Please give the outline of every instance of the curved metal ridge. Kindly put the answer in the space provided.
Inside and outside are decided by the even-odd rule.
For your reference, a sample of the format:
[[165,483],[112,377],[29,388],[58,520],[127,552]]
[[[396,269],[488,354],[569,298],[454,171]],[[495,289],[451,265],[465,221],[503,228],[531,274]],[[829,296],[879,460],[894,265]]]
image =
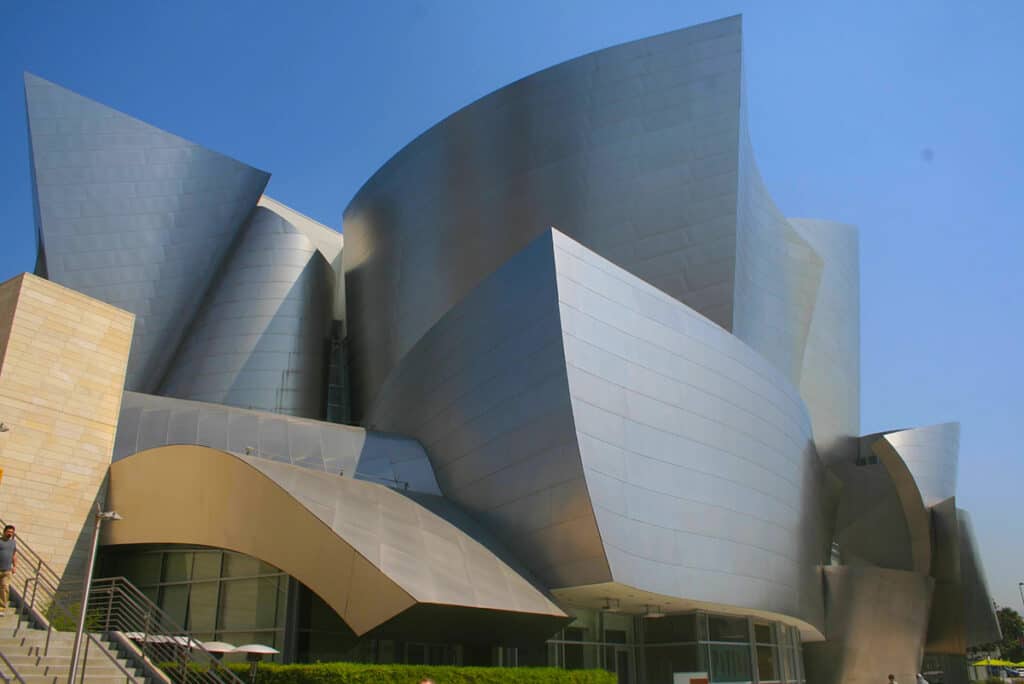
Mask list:
[[464,606],[536,615],[540,619],[564,619],[565,614],[535,586],[476,538],[487,539],[482,530],[462,531],[472,522],[460,519],[457,525],[417,502],[383,486],[317,472],[290,465],[199,446],[178,445],[151,449],[118,461],[111,467],[108,505],[117,509],[125,519],[105,529],[104,544],[156,543],[197,544],[239,551],[274,565],[306,585],[336,611],[357,634],[362,634],[418,603]]

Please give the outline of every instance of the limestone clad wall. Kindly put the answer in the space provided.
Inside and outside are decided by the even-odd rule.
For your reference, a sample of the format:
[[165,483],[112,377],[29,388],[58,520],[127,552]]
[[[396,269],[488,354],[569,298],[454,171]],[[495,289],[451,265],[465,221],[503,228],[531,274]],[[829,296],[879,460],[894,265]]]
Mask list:
[[89,531],[86,525],[110,463],[134,322],[132,314],[36,276],[24,274],[0,284],[0,419],[9,429],[0,433],[0,468],[4,469],[0,489],[0,517],[17,526],[19,534],[60,574],[77,575],[83,573]]

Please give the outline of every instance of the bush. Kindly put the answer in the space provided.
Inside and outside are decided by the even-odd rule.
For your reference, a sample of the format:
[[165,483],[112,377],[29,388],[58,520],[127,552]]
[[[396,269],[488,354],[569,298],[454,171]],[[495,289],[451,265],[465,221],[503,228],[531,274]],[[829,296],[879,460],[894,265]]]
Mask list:
[[[356,663],[338,663],[281,665],[269,663],[260,665],[257,684],[416,684],[423,678],[429,678],[438,684],[617,684],[616,675],[602,670],[565,670],[554,668],[520,668],[366,664]],[[233,663],[228,666],[244,681],[248,681],[249,664]]]

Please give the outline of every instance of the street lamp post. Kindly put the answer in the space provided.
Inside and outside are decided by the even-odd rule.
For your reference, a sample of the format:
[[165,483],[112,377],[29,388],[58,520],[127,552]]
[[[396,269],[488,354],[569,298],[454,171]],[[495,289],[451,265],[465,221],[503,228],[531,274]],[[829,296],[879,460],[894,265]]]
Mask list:
[[96,512],[94,518],[95,522],[90,553],[85,575],[80,609],[69,667],[68,684],[73,684],[77,673],[79,657],[79,650],[84,632],[88,601],[98,545],[100,531],[102,522],[106,520],[116,521],[123,519],[116,511],[102,511],[97,503]]
[[1019,590],[1021,595],[1022,605],[1023,607],[1024,605],[1024,582],[1019,582],[1018,585]]

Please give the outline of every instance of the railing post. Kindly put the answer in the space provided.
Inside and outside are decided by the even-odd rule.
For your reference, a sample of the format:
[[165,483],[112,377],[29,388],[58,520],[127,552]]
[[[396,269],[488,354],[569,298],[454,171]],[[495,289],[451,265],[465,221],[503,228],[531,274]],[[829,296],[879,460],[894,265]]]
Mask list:
[[105,623],[104,632],[109,634],[110,628],[110,623],[113,605],[114,589],[113,583],[108,589],[108,599]]
[[80,683],[84,683],[85,675],[87,664],[88,655],[89,647],[91,639],[86,636],[84,647],[84,651],[82,659],[81,670]]
[[39,579],[41,572],[43,559],[39,558],[37,562],[36,568],[33,580],[33,584],[32,597],[30,605],[34,610],[35,605],[36,593],[39,583]]

